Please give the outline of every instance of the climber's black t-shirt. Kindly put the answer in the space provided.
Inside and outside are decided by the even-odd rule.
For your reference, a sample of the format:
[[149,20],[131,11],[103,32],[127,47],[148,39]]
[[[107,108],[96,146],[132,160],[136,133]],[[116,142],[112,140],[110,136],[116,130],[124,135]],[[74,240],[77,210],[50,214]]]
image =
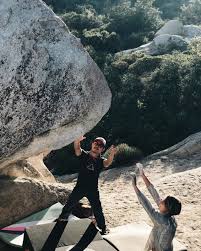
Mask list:
[[98,181],[99,175],[104,166],[103,165],[103,161],[105,158],[101,156],[97,158],[93,158],[89,153],[89,152],[82,149],[82,152],[80,156],[79,155],[80,161],[80,170],[78,175],[77,186],[81,186],[83,189],[87,189],[88,190],[93,191],[98,189]]

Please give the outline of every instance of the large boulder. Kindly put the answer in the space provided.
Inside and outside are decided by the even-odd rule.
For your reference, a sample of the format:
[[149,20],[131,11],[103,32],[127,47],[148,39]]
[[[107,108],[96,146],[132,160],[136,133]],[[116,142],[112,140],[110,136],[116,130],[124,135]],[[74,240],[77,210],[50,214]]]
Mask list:
[[129,54],[135,52],[139,52],[144,53],[148,55],[160,55],[169,53],[174,50],[178,50],[182,51],[186,49],[188,44],[186,40],[182,37],[177,35],[173,35],[163,34],[164,35],[160,35],[154,38],[153,41],[139,47],[132,49],[131,49],[116,53],[115,56],[117,57],[121,57],[122,55]]
[[153,154],[148,157],[151,158],[153,157],[156,158],[163,156],[168,156],[166,155],[172,156],[184,158],[192,156],[201,152],[201,132],[199,132],[192,135],[191,135],[182,141],[169,148],[166,149]]
[[41,210],[48,207],[53,204],[59,201],[64,202],[68,195],[70,191],[63,185],[58,183],[47,183],[33,179],[27,178],[23,178],[9,179],[1,177],[0,180],[0,227],[8,225],[13,223],[31,214]]
[[183,35],[184,31],[183,23],[178,20],[171,20],[166,23],[165,24],[161,29],[156,32],[155,36],[164,35],[162,34],[177,35]]
[[177,44],[178,45],[182,44],[183,42],[184,44],[184,41],[182,37],[178,35],[174,35],[165,34],[161,35],[160,35],[155,38],[153,39],[155,40],[153,40],[156,47],[161,47],[159,46],[165,47],[173,43]]
[[178,35],[174,35],[164,34],[156,37],[154,39],[150,47],[150,55],[155,55],[164,54],[170,52],[175,49],[179,50],[183,50],[187,48],[188,43],[180,36]]
[[181,51],[186,50],[189,43],[195,38],[200,38],[201,36],[201,29],[199,26],[193,25],[184,25],[178,20],[169,20],[157,33],[156,31],[155,37],[153,40],[146,44],[140,46],[136,48],[126,50],[116,53],[115,56],[120,57],[123,55],[129,54],[135,52],[146,53],[144,54],[151,55],[157,55],[166,54],[170,53],[175,50],[179,50]]
[[192,25],[184,25],[184,37],[191,40],[192,38],[201,37],[201,28],[200,26]]
[[148,42],[150,43],[145,44],[133,49],[130,49],[118,52],[115,54],[115,58],[116,56],[117,58],[122,56],[128,54],[135,52],[144,53],[148,55],[151,55],[151,51],[150,49],[152,45],[153,42]]
[[71,34],[66,26],[53,12],[45,3],[40,0],[0,0],[0,47],[0,169],[19,160],[24,159],[65,146],[72,142],[75,138],[87,132],[95,126],[109,109],[111,101],[111,93],[104,77],[102,73],[95,63],[84,49],[78,39]]

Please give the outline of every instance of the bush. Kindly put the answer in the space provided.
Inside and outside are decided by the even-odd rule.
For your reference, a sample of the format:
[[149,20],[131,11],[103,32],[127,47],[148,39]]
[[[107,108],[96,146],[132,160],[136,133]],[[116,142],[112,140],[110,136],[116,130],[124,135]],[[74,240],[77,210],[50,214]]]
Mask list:
[[112,9],[109,15],[110,22],[109,27],[110,30],[118,33],[122,35],[125,35],[130,34],[134,32],[153,31],[158,29],[162,23],[158,10],[152,6],[153,2],[152,0],[145,0],[141,1],[137,1],[134,6],[135,7],[130,7],[127,5],[120,5]]
[[136,0],[132,5],[126,4],[122,4],[117,6],[113,8],[108,15],[109,20],[107,29],[111,32],[116,32],[120,36],[121,46],[121,50],[129,49],[130,48],[134,48],[138,46],[142,43],[146,43],[150,39],[152,39],[155,31],[162,25],[162,21],[160,17],[159,11],[153,7],[153,0]]
[[201,118],[199,115],[201,112],[200,82],[201,84],[201,62],[200,58],[201,52],[201,41],[197,40],[191,44],[187,52],[180,53],[175,53],[171,55],[149,56],[137,53],[128,54],[112,58],[110,58],[104,69],[104,72],[108,80],[113,96],[112,105],[107,115],[102,123],[92,130],[94,134],[98,128],[104,131],[106,127],[109,136],[109,144],[120,144],[122,141],[131,146],[136,146],[141,149],[146,155],[166,148],[178,142],[191,134],[200,130]]
[[60,13],[62,12],[75,10],[78,5],[83,4],[83,0],[44,0],[44,2],[52,7],[55,12]]
[[100,51],[105,51],[112,52],[117,51],[117,50],[119,47],[119,37],[115,32],[111,32],[111,33],[106,30],[98,29],[93,29],[89,30],[84,30],[83,33],[83,38],[82,40],[84,44],[90,44],[95,50]]
[[121,0],[86,0],[87,3],[92,5],[98,12],[102,13],[105,12],[103,13],[109,12],[112,7],[117,5],[121,3],[123,1]]
[[187,4],[182,6],[181,9],[181,20],[186,24],[192,24],[201,25],[201,0],[192,0]]
[[90,29],[99,27],[104,24],[103,23],[101,17],[102,16],[98,16],[95,10],[91,8],[90,9],[86,8],[81,8],[79,12],[68,12],[61,15],[62,20],[64,21],[69,28],[74,30],[75,29],[81,31],[85,29]]
[[[128,146],[127,144],[123,143],[116,146],[117,150],[117,152],[115,156],[115,158],[113,162],[113,167],[118,167],[131,164],[135,161],[137,161],[141,159],[142,157],[142,152],[138,149],[134,147]],[[104,155],[107,158],[109,154],[109,150],[108,149]]]
[[154,5],[156,7],[161,11],[161,15],[163,18],[164,19],[173,19],[179,16],[181,11],[180,7],[190,1],[188,0],[165,0],[167,1],[161,0],[155,0]]

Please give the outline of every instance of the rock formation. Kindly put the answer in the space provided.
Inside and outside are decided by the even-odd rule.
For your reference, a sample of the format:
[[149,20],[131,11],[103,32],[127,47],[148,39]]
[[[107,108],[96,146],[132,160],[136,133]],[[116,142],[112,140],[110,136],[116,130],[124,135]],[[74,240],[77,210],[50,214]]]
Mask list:
[[152,41],[139,47],[123,51],[116,53],[117,57],[122,55],[123,54],[128,54],[134,52],[140,52],[144,53],[148,55],[158,55],[170,53],[172,51],[176,49],[177,50],[183,51],[183,50],[187,49],[187,46],[192,40],[193,39],[201,37],[201,29],[199,26],[193,25],[184,25],[178,20],[170,20],[158,31],[156,32],[155,37]]
[[[0,226],[7,225],[49,206],[61,199],[65,199],[69,190],[57,183],[51,184],[42,181],[55,182],[54,178],[43,164],[43,156],[52,150],[60,148],[69,144],[76,138],[84,134],[94,127],[108,110],[111,102],[111,93],[103,74],[75,36],[71,34],[62,20],[41,0],[0,0],[0,7],[0,136],[0,175],[30,177],[32,178],[0,178]],[[39,181],[33,178],[44,180]]]
[[165,34],[174,35],[178,35],[182,36],[184,32],[184,27],[181,21],[177,20],[170,20],[166,23],[165,23],[163,27],[156,32],[155,36],[157,36]]
[[155,157],[157,158],[161,156],[167,156],[167,155],[179,157],[189,157],[200,153],[201,151],[201,132],[199,132],[192,135],[191,135],[182,141],[175,145],[162,151],[155,153],[149,156],[150,158]]
[[104,77],[102,73],[76,37],[71,34],[65,24],[40,0],[1,0],[0,5],[0,108],[0,169],[19,160],[25,159],[38,154],[60,148],[70,143],[77,137],[92,129],[108,110],[110,106],[111,98],[111,94]]
[[53,204],[59,201],[64,202],[69,194],[69,191],[64,185],[56,183],[52,184],[29,178],[21,178],[9,179],[2,177],[0,179],[0,227],[8,225],[17,221],[33,213],[41,210],[48,207]]

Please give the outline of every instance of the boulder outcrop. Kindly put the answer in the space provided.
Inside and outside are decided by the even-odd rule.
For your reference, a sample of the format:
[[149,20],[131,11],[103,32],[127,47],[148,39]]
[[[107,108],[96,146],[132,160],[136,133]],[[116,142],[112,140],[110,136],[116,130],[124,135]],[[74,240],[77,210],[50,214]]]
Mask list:
[[193,25],[183,25],[181,21],[177,20],[170,20],[158,31],[157,31],[153,40],[148,43],[132,49],[126,50],[116,53],[117,58],[118,57],[125,54],[129,54],[135,52],[140,52],[144,53],[148,55],[160,55],[170,53],[174,50],[178,50],[182,51],[186,50],[189,43],[194,39],[201,37],[201,29],[199,26]]
[[0,227],[9,225],[31,214],[46,208],[59,201],[64,202],[70,192],[64,185],[57,183],[48,183],[31,178],[21,178],[9,179],[2,177],[0,179]]
[[0,117],[0,170],[10,164],[23,159],[56,149],[58,149],[70,143],[77,137],[84,134],[94,127],[108,110],[111,102],[111,93],[103,74],[85,50],[78,39],[70,33],[67,27],[61,19],[41,0],[1,0],[0,5]]
[[191,135],[182,141],[177,144],[176,144],[171,147],[161,151],[153,154],[148,157],[155,157],[157,158],[161,156],[166,156],[168,155],[178,157],[189,157],[200,153],[201,151],[201,132],[199,132],[192,135]]

